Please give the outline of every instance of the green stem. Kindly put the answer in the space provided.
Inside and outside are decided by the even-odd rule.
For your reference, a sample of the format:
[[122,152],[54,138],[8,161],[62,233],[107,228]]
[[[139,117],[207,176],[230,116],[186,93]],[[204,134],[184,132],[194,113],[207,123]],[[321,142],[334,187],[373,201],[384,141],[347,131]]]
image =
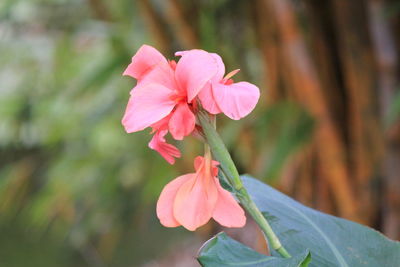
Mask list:
[[220,163],[220,168],[230,184],[235,190],[235,195],[246,210],[253,218],[259,226],[265,235],[271,248],[278,252],[283,258],[290,258],[291,256],[283,246],[266,219],[251,198],[243,184],[239,174],[233,161],[223,142],[219,136],[215,129],[215,121],[211,121],[209,115],[203,112],[198,112],[198,118],[203,130],[207,142],[215,159]]
[[267,238],[268,242],[272,249],[276,250],[282,257],[286,258],[290,258],[291,256],[287,251],[282,245],[279,239],[274,232],[270,225],[266,219],[260,211],[250,196],[245,188],[240,190],[239,194],[236,195],[240,202],[245,208],[247,211],[253,218],[259,226]]

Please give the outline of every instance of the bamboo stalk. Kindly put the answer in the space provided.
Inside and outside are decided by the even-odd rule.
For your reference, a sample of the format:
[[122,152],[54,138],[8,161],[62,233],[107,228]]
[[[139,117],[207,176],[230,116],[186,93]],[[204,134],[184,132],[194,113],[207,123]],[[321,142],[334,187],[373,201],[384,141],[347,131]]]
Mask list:
[[199,43],[197,34],[194,28],[189,23],[185,14],[185,10],[181,4],[178,0],[168,0],[168,10],[167,14],[169,22],[175,30],[175,34],[177,39],[179,39],[183,46],[187,49],[191,49],[198,48]]
[[377,93],[375,89],[377,80],[370,35],[367,28],[368,20],[365,1],[355,0],[357,1],[335,0],[332,4],[334,12],[335,25],[338,47],[339,56],[342,64],[344,83],[348,100],[347,107],[349,119],[348,123],[350,147],[350,160],[352,175],[357,185],[358,193],[363,204],[362,206],[363,221],[369,223],[375,215],[376,211],[376,206],[372,199],[372,192],[371,181],[381,153],[383,144],[380,132],[378,113]]
[[[395,93],[396,85],[400,84],[397,74],[399,70],[399,66],[396,60],[398,56],[394,39],[391,33],[389,24],[384,14],[384,2],[379,0],[369,0],[368,4],[370,19],[371,17],[370,29],[373,42],[377,65],[378,83],[378,90],[380,98],[380,106],[381,128],[385,128],[384,123],[389,112],[389,108]],[[394,239],[400,239],[400,181],[397,176],[400,172],[400,144],[399,140],[400,132],[396,130],[394,134],[386,134],[389,132],[382,132],[382,138],[385,142],[382,168],[383,176],[383,199],[382,203],[383,213],[383,230],[386,235]]]
[[138,2],[143,13],[142,13],[145,20],[153,37],[159,48],[162,52],[167,53],[171,52],[171,48],[170,44],[172,43],[167,33],[166,25],[161,17],[155,10],[153,6],[149,0],[139,0]]
[[318,154],[320,158],[322,168],[326,170],[325,177],[334,192],[335,200],[341,215],[347,218],[358,220],[357,209],[357,203],[354,197],[347,170],[345,150],[339,133],[335,127],[329,111],[327,101],[322,93],[322,89],[309,55],[306,49],[304,41],[300,36],[298,26],[295,20],[294,11],[291,2],[284,0],[267,0],[268,5],[273,9],[276,15],[280,32],[283,42],[283,48],[286,53],[285,59],[290,70],[292,85],[301,101],[310,111],[318,121],[316,136],[316,141],[321,149]]
[[256,18],[255,23],[255,29],[257,33],[258,40],[258,44],[262,53],[264,69],[263,82],[266,86],[267,92],[265,95],[266,99],[266,103],[271,104],[276,102],[284,97],[283,93],[284,93],[280,85],[279,78],[281,70],[279,59],[280,55],[280,48],[279,41],[277,38],[277,30],[275,18],[265,4],[264,0],[257,0],[254,5],[253,12]]

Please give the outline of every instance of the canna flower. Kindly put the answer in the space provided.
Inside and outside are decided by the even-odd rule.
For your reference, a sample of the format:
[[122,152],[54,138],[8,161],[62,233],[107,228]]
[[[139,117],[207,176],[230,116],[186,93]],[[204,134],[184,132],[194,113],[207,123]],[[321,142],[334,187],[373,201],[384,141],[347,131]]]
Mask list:
[[204,109],[213,114],[223,113],[231,119],[238,120],[246,116],[255,108],[260,96],[260,92],[258,87],[248,82],[242,82],[234,83],[232,77],[239,72],[239,69],[233,71],[229,73],[224,77],[225,67],[221,58],[216,54],[212,54],[218,63],[218,72],[201,91],[198,96]]
[[243,210],[228,191],[222,188],[217,177],[218,171],[218,162],[211,160],[211,155],[209,154],[204,157],[198,156],[195,160],[194,165],[196,172],[180,176],[169,183],[165,186],[157,202],[157,215],[162,225],[169,227],[176,227],[181,225],[187,229],[193,231],[205,224],[212,218],[220,224],[227,227],[243,227],[247,221]]
[[132,89],[129,100],[122,123],[128,133],[140,131],[148,127],[152,127],[154,135],[148,146],[159,152],[170,164],[174,163],[176,157],[180,157],[180,151],[175,147],[166,143],[164,137],[169,131],[174,139],[180,140],[192,133],[195,128],[195,116],[193,112],[196,108],[195,98],[203,87],[215,76],[219,68],[215,58],[205,51],[199,50],[192,50],[188,52],[180,59],[178,63],[174,61],[168,61],[154,48],[144,44],[133,57],[131,63],[123,74],[136,78],[138,82],[135,88]]
[[219,55],[201,50],[193,50],[177,52],[176,56],[182,57],[177,64],[174,60],[168,61],[161,53],[151,46],[143,45],[133,57],[131,62],[123,74],[137,79],[137,84],[130,93],[130,98],[123,118],[122,123],[128,133],[136,132],[151,127],[154,135],[149,144],[150,149],[155,150],[171,164],[175,163],[175,159],[181,156],[180,151],[174,146],[166,142],[165,137],[169,132],[175,140],[180,140],[194,132],[196,121],[195,113],[197,109],[197,100],[198,98],[203,108],[212,114],[217,114],[222,112],[230,118],[237,120],[249,114],[254,108],[259,98],[259,89],[254,85],[247,82],[234,83],[232,78],[239,70],[232,71],[224,77],[225,71],[224,63]]

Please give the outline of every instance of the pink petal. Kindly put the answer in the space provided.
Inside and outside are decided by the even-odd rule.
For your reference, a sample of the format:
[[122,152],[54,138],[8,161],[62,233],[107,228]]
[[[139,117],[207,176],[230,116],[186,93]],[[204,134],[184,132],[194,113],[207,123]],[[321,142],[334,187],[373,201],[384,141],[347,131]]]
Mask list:
[[169,124],[169,130],[172,136],[177,140],[181,140],[186,136],[188,135],[194,130],[195,126],[195,116],[189,108],[187,104],[185,103],[181,103],[180,105],[179,103],[176,109],[173,113],[170,119]]
[[164,136],[168,133],[168,130],[163,130],[161,131],[157,131],[150,142],[149,143],[149,147],[154,150],[156,151],[171,165],[175,163],[175,158],[173,157],[180,158],[181,154],[179,150],[174,146],[170,144],[166,143]]
[[215,58],[208,53],[202,50],[191,50],[183,53],[182,57],[177,64],[175,73],[175,77],[181,92],[186,92],[188,99],[189,103],[196,97],[200,90],[204,87],[206,83],[214,77],[217,73],[219,68],[218,63]]
[[235,120],[239,120],[247,115],[253,110],[257,103],[260,95],[260,92],[257,86],[254,85],[247,82],[240,82],[227,85],[220,83],[213,83],[212,87],[213,93],[214,98],[222,112],[230,118]]
[[[225,67],[222,59],[218,54],[214,53],[208,53],[210,56],[214,58],[216,64],[218,69],[216,73],[212,79],[212,81],[218,82],[222,80],[225,72]],[[175,53],[175,56],[182,56],[192,51],[199,51],[200,50],[187,50],[185,51],[179,51]]]
[[162,61],[167,62],[163,55],[159,51],[152,47],[147,45],[142,45],[139,49],[136,54],[132,57],[132,61],[122,75],[127,75],[139,80],[150,70],[156,65]]
[[218,54],[214,53],[210,53],[210,54],[216,61],[218,66],[218,70],[216,74],[211,80],[211,82],[206,83],[206,85],[201,90],[198,95],[199,100],[200,99],[202,107],[210,113],[213,114],[217,114],[222,112],[215,101],[214,98],[212,91],[211,83],[216,83],[220,82],[223,78],[225,71],[225,67],[223,62],[221,58]]
[[218,196],[218,192],[212,177],[206,177],[202,172],[198,173],[180,187],[176,195],[173,209],[174,213],[174,218],[183,226],[192,232],[209,221],[213,213]]
[[182,184],[193,178],[196,174],[187,174],[178,177],[167,184],[162,191],[158,200],[156,209],[157,215],[162,225],[166,227],[176,227],[181,224],[175,220],[173,213],[173,209],[175,197],[177,193]]
[[168,125],[170,118],[172,114],[170,112],[170,114],[162,119],[151,125],[152,129],[153,127],[153,132],[165,130],[168,130]]
[[215,207],[212,217],[220,224],[226,227],[242,227],[246,224],[246,219],[245,214],[243,210],[233,197],[227,190],[223,189],[219,182],[217,178],[215,178],[218,190],[218,200]]
[[198,96],[199,99],[203,108],[207,111],[212,114],[218,114],[222,112],[220,108],[218,106],[215,100],[213,95],[211,83],[207,83],[199,93]]
[[148,84],[148,85],[136,87],[132,92],[122,121],[126,131],[129,133],[142,130],[165,117],[173,110],[175,103],[171,98],[173,94],[171,90],[160,84]]
[[139,81],[137,87],[139,86],[143,86],[151,83],[155,83],[160,84],[170,89],[170,90],[174,90],[177,91],[178,89],[177,84],[176,86],[174,71],[169,64],[163,61],[153,66],[155,67],[150,70],[149,70],[145,76]]

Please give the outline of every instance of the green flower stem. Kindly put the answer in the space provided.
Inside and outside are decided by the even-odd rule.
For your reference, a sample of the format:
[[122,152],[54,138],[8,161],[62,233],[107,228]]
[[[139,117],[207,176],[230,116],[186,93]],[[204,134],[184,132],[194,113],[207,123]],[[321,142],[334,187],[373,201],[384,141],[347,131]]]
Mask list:
[[283,246],[266,219],[262,214],[250,196],[245,188],[242,188],[236,195],[240,202],[247,211],[253,218],[259,226],[267,238],[269,243],[271,247],[279,253],[282,257],[286,258],[290,258],[291,256]]
[[291,256],[282,245],[279,239],[276,235],[268,222],[251,198],[243,184],[239,174],[233,161],[223,142],[215,129],[215,122],[211,120],[208,114],[204,112],[198,112],[198,118],[203,130],[206,141],[210,148],[213,156],[220,164],[220,168],[225,175],[228,181],[233,188],[236,196],[242,205],[253,218],[259,226],[267,238],[269,245],[283,257],[286,258],[290,258]]

